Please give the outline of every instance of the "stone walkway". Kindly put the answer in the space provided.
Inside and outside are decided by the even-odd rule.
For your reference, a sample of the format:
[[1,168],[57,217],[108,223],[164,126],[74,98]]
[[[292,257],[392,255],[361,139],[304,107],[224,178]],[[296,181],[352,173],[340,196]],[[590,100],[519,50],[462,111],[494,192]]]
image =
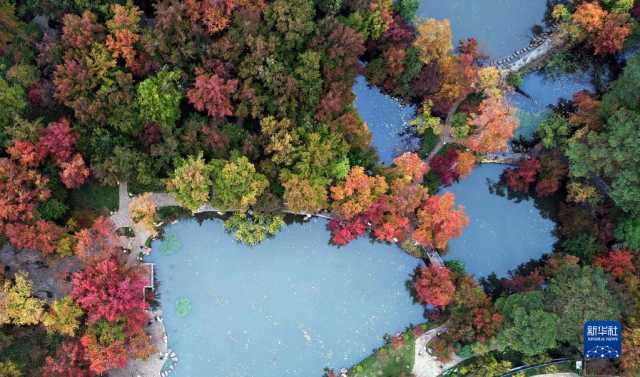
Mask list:
[[426,332],[416,339],[415,350],[415,359],[412,372],[415,377],[437,377],[445,370],[454,366],[464,360],[464,359],[456,355],[447,363],[443,363],[428,352],[428,345],[430,341],[440,333],[446,331],[446,327],[443,325]]
[[158,351],[145,360],[137,359],[130,359],[126,367],[112,370],[108,373],[110,377],[156,377],[161,376],[161,371],[166,360],[169,356],[169,352],[165,330],[163,322],[155,319],[162,316],[162,310],[149,311],[151,324],[146,329],[147,334],[151,337],[151,341],[158,349]]

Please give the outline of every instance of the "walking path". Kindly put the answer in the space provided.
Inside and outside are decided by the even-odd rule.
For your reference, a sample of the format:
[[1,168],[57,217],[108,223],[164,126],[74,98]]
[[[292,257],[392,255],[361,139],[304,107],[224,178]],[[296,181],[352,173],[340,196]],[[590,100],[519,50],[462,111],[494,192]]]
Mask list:
[[436,377],[447,369],[452,367],[461,362],[464,359],[456,355],[449,361],[445,363],[443,363],[434,356],[430,354],[428,347],[429,342],[441,333],[447,330],[444,324],[443,325],[426,332],[416,339],[415,348],[415,359],[412,372],[415,377]]

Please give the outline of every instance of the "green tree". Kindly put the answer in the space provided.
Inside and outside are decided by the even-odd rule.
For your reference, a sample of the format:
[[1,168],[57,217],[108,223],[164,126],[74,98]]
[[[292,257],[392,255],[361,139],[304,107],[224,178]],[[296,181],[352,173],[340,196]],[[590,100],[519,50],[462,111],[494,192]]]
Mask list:
[[193,212],[209,201],[211,189],[213,184],[211,176],[212,166],[206,163],[201,152],[196,156],[190,156],[186,159],[179,159],[172,175],[166,182],[167,190],[175,195],[177,200],[180,204]]
[[509,348],[529,356],[535,355],[556,347],[556,330],[558,318],[555,314],[546,312],[542,309],[543,305],[543,292],[535,291],[533,292],[519,293],[499,298],[496,303],[496,307],[505,317],[503,328],[497,337],[498,345],[501,349]]
[[602,270],[593,268],[589,266],[565,266],[554,275],[545,291],[544,296],[545,310],[555,313],[558,317],[557,336],[559,341],[566,342],[575,347],[579,347],[582,342],[582,330],[586,320],[608,319],[614,320],[620,318],[621,312],[621,299],[609,289],[607,278]]
[[246,210],[251,206],[256,203],[258,198],[265,190],[269,186],[269,182],[263,174],[257,173],[255,167],[245,156],[233,158],[232,160],[216,160],[212,161],[213,192],[211,202],[214,207],[222,209]]
[[0,76],[0,143],[1,141],[3,146],[6,142],[6,138],[5,129],[13,123],[15,118],[23,113],[27,106],[27,102],[24,89],[19,85],[11,85]]
[[79,320],[83,313],[82,309],[72,300],[70,296],[67,296],[62,299],[54,301],[51,306],[49,312],[45,313],[43,317],[43,323],[49,332],[56,332],[63,335],[74,336],[79,326]]
[[594,176],[599,176],[612,182],[611,187],[611,197],[620,208],[635,215],[640,215],[640,142],[640,130],[637,126],[640,122],[640,113],[621,108],[608,119],[606,129],[600,132],[590,132],[584,140],[579,139],[570,141],[566,151],[570,164],[570,174],[575,177],[582,178],[590,178]]
[[537,131],[542,140],[543,146],[548,149],[560,146],[565,146],[569,137],[571,134],[572,128],[568,121],[564,117],[553,111],[546,114],[542,120]]
[[397,0],[394,4],[395,11],[406,21],[409,22],[413,21],[420,4],[420,0]]
[[10,280],[6,280],[0,289],[0,324],[29,325],[35,325],[40,322],[42,315],[44,302],[40,299],[32,297],[32,284],[27,275],[21,271],[15,274],[15,282],[11,282]]
[[282,216],[278,215],[269,215],[255,212],[250,215],[245,213],[236,213],[224,222],[224,226],[226,231],[234,234],[236,240],[251,246],[258,244],[267,238],[276,235],[285,224]]
[[619,223],[616,227],[614,233],[616,238],[625,242],[628,247],[636,251],[640,251],[640,218],[626,218]]
[[180,103],[183,97],[179,81],[181,77],[181,70],[175,70],[171,71],[163,69],[154,76],[147,78],[138,85],[136,102],[139,108],[141,118],[145,122],[153,122],[157,123],[164,129],[170,131],[180,117]]

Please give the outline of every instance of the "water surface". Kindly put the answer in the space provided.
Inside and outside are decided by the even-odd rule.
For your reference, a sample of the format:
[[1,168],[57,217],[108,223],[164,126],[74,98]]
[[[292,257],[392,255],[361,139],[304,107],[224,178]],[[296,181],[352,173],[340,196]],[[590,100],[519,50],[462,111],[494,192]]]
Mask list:
[[366,79],[359,75],[352,90],[356,96],[355,104],[359,114],[367,124],[372,136],[372,144],[383,162],[390,165],[395,157],[408,150],[417,149],[417,139],[403,135],[408,126],[408,122],[415,116],[415,108],[411,106],[404,106],[398,101],[389,96],[383,94],[379,89],[367,85]]
[[482,52],[493,58],[501,58],[509,55],[516,50],[527,46],[531,37],[531,27],[536,24],[542,24],[546,7],[546,0],[422,0],[416,15],[423,18],[449,19],[452,29],[454,46],[459,40],[473,37],[477,39]]
[[465,228],[461,237],[450,241],[448,254],[444,258],[445,260],[454,259],[461,260],[465,264],[467,271],[479,278],[494,272],[500,277],[506,276],[508,271],[531,259],[537,259],[546,253],[551,252],[555,239],[552,233],[556,226],[552,220],[543,218],[531,199],[517,202],[492,193],[490,189],[490,184],[498,181],[506,165],[484,164],[475,168],[471,175],[444,190],[454,193],[456,197],[456,203],[464,205],[465,211],[470,219],[470,225]]
[[[422,307],[414,304],[404,284],[412,272],[421,262],[392,245],[372,244],[367,239],[358,239],[342,249],[328,245],[329,236],[324,221],[314,220],[309,223],[290,225],[274,238],[252,248],[238,244],[223,229],[222,223],[216,220],[206,221],[201,225],[191,219],[166,227],[166,235],[174,235],[180,247],[170,255],[163,253],[161,241],[154,241],[150,261],[155,262],[160,294],[170,346],[178,355],[180,359],[175,377],[245,377],[320,376],[324,367],[340,368],[350,366],[369,355],[373,349],[382,345],[382,336],[386,333],[394,334],[409,325],[423,322]],[[186,317],[180,317],[176,310],[176,302],[185,297],[191,302],[192,310]]]

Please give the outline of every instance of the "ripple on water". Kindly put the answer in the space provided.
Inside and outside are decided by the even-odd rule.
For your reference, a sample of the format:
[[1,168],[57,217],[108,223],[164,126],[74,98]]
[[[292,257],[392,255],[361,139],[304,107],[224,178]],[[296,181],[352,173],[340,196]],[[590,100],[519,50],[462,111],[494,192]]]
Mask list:
[[[245,377],[319,376],[324,367],[340,368],[354,364],[382,344],[382,334],[398,332],[411,323],[423,322],[421,307],[413,304],[404,284],[420,261],[405,254],[394,245],[372,244],[366,239],[358,240],[343,249],[327,245],[329,236],[323,221],[314,220],[306,224],[292,224],[276,237],[255,248],[249,248],[238,244],[226,233],[220,221],[206,221],[200,226],[194,221],[183,221],[168,227],[170,232],[176,235],[182,248],[179,252],[166,255],[158,252],[162,242],[153,242],[154,251],[148,259],[155,263],[170,346],[181,357],[174,376],[181,377],[218,376]],[[175,302],[184,296],[191,304],[191,312],[185,317],[179,317]]]

